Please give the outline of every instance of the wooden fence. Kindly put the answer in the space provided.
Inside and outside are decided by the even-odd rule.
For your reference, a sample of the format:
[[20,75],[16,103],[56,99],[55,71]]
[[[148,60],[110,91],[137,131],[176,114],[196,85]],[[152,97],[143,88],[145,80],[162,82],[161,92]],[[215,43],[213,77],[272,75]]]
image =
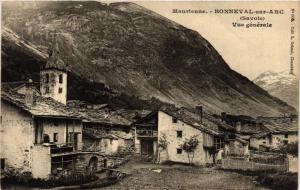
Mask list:
[[229,169],[247,171],[247,170],[254,171],[268,171],[272,170],[285,172],[288,171],[289,166],[287,160],[284,164],[280,165],[269,164],[253,162],[251,161],[236,159],[223,159],[221,164],[221,168],[224,169]]

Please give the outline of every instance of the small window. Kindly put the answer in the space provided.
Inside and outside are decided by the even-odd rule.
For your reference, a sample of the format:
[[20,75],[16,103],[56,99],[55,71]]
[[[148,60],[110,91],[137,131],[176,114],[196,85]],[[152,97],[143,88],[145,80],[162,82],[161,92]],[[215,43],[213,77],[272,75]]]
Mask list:
[[182,154],[182,149],[181,148],[177,148],[177,154]]
[[1,158],[1,170],[4,170],[5,168],[5,159],[3,158]]
[[177,138],[182,138],[182,131],[177,131]]
[[224,148],[225,144],[224,143],[224,139],[219,138],[215,138],[214,141],[214,145],[217,151],[218,150]]
[[174,118],[173,116],[172,121],[173,123],[177,123],[177,118]]
[[283,140],[283,144],[287,145],[288,144],[288,140]]
[[53,136],[53,142],[58,142],[58,133],[54,133]]
[[288,134],[285,134],[285,138],[288,138]]
[[44,134],[43,137],[43,143],[49,143],[50,141],[49,135],[48,134]]
[[49,74],[47,73],[45,77],[45,83],[49,83]]
[[59,91],[57,92],[62,93],[62,88],[59,88]]
[[59,83],[63,83],[63,75],[61,73],[59,76]]
[[50,91],[49,92],[49,87],[47,87],[49,86],[45,87],[45,92],[47,95]]

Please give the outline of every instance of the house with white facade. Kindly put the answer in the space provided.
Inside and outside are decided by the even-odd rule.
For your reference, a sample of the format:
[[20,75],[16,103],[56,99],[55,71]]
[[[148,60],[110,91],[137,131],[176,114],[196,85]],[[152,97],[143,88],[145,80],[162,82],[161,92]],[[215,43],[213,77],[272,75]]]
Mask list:
[[[202,165],[215,162],[217,154],[221,151],[225,152],[225,144],[229,143],[228,139],[234,139],[231,132],[235,129],[233,127],[219,121],[212,116],[202,111],[202,106],[198,106],[194,111],[183,108],[162,108],[159,110],[151,113],[139,121],[134,123],[135,131],[135,145],[138,155],[154,158],[157,162],[173,161],[171,162],[189,163],[189,154],[183,150],[183,143],[192,138],[196,138],[199,143],[193,155],[193,164],[198,165]],[[164,149],[159,145],[163,140],[168,146]],[[229,154],[230,149],[226,150]]]

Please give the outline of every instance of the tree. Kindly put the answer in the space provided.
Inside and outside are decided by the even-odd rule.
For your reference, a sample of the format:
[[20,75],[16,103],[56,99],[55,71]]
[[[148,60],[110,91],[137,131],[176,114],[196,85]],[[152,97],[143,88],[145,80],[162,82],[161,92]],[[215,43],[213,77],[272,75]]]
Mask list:
[[193,136],[189,139],[185,139],[187,140],[183,143],[182,148],[186,153],[187,151],[187,154],[190,166],[192,163],[194,158],[194,154],[197,147],[199,143],[198,139],[196,137],[198,136]]
[[158,153],[158,157],[157,161],[159,164],[160,160],[160,152],[166,150],[167,156],[168,158],[168,154],[167,147],[169,143],[167,140],[166,135],[163,133],[162,133],[159,139],[158,144],[158,149],[159,149]]
[[278,151],[281,153],[285,154],[298,155],[298,141],[296,142],[292,142],[287,144],[281,143],[279,147],[278,146]]

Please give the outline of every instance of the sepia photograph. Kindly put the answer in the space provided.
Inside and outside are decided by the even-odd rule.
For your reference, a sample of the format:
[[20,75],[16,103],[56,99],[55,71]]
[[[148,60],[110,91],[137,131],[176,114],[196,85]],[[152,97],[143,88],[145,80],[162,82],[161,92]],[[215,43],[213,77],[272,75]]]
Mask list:
[[147,1],[1,1],[1,126],[0,130],[1,190],[71,189],[136,190],[293,190],[298,189],[299,77],[300,1]]

